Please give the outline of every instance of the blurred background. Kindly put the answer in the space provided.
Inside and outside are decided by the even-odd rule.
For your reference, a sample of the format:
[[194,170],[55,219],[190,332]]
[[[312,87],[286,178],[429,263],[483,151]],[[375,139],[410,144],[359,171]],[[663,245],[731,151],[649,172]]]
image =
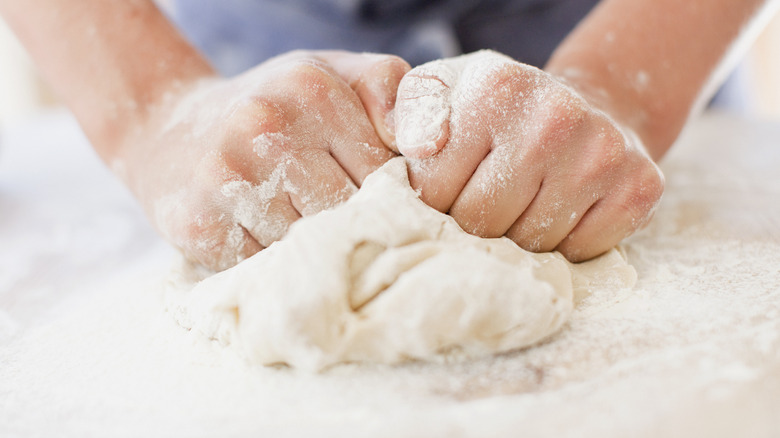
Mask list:
[[[780,50],[780,15],[777,15],[763,32],[716,98],[713,106],[726,109],[751,118],[780,120]],[[43,109],[59,106],[57,100],[37,74],[36,70],[23,49],[5,24],[0,19],[0,129]],[[157,1],[166,7],[165,0]]]

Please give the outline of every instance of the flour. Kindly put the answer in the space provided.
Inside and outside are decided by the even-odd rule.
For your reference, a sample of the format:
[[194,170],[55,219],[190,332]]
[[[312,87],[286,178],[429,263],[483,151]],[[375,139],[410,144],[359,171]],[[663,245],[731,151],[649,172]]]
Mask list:
[[508,239],[482,239],[463,232],[451,218],[423,204],[408,184],[404,158],[395,159],[367,178],[362,189],[343,206],[297,222],[284,239],[237,266],[195,284],[179,278],[169,292],[169,306],[179,322],[233,347],[256,364],[284,363],[304,369],[317,370],[344,361],[395,363],[409,359],[432,360],[445,355],[477,356],[508,351],[532,345],[557,331],[570,315],[575,297],[579,300],[592,288],[611,282],[618,287],[631,287],[635,281],[635,272],[616,251],[588,264],[573,265],[557,254],[534,254],[524,251]]
[[183,330],[165,311],[158,285],[175,253],[150,228],[134,201],[99,162],[71,118],[60,114],[3,132],[0,162],[0,220],[0,315],[0,356],[0,436],[78,438],[91,436],[162,437],[442,437],[530,437],[780,437],[780,255],[780,178],[779,125],[712,116],[696,120],[663,165],[669,181],[666,197],[650,225],[622,245],[640,278],[633,290],[612,288],[614,281],[592,280],[591,292],[574,290],[575,307],[566,324],[550,337],[522,351],[443,363],[413,362],[396,365],[339,365],[319,374],[253,365],[198,331]]
[[468,99],[478,95],[480,87],[484,86],[484,79],[490,77],[492,71],[496,71],[513,62],[510,58],[487,49],[470,54],[442,60],[432,61],[415,68],[401,80],[398,90],[398,98],[395,111],[396,141],[399,151],[405,156],[413,158],[424,158],[432,156],[446,144],[449,133],[450,118],[458,115],[452,114],[454,102],[464,98]]
[[459,74],[443,61],[434,61],[418,68],[415,75],[406,75],[399,84],[398,99],[394,113],[397,119],[393,125],[397,127],[396,132],[396,142],[405,156],[421,158],[432,155],[442,147],[446,139],[450,114],[451,96]]

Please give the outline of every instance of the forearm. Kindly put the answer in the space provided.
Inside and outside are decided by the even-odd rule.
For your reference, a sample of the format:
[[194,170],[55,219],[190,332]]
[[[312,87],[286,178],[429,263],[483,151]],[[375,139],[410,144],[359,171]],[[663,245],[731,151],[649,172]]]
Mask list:
[[213,74],[213,70],[200,54],[185,41],[150,0],[0,0],[0,12],[28,50],[48,82],[72,110],[100,155],[107,161],[112,161],[125,134],[144,119],[148,109],[166,93],[175,90],[177,86],[200,77]]
[[604,0],[567,38],[558,48],[545,68],[548,72],[564,78],[638,134],[654,159],[661,158],[675,140],[690,114],[707,98],[735,58],[729,55],[741,52],[760,25],[761,17],[767,15],[771,0]]

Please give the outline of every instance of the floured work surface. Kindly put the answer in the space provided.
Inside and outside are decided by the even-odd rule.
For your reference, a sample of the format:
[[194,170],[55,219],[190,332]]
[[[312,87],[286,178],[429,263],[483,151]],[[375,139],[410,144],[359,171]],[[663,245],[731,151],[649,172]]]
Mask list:
[[[640,277],[634,290],[604,290],[578,302],[567,326],[540,346],[485,359],[429,364],[338,366],[321,375],[280,368],[252,367],[220,345],[181,329],[165,311],[158,285],[172,253],[155,238],[127,196],[91,158],[69,121],[45,119],[5,135],[0,144],[0,242],[0,436],[346,436],[760,436],[780,436],[780,304],[780,147],[780,126],[709,116],[695,125],[662,165],[667,175],[667,194],[651,225],[623,246]],[[57,181],[39,180],[47,174]]]

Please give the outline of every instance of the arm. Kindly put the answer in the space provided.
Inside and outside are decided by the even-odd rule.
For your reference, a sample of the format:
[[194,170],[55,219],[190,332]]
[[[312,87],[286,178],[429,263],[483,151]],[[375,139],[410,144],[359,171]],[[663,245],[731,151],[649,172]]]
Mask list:
[[0,12],[23,43],[48,82],[74,113],[95,148],[104,160],[110,163],[117,157],[122,140],[131,129],[144,121],[151,106],[157,104],[163,96],[198,79],[215,75],[214,70],[202,56],[182,38],[150,0],[32,0],[28,1],[0,0]]
[[18,35],[50,83],[72,109],[97,152],[126,183],[160,233],[190,259],[217,270],[228,268],[281,238],[294,220],[341,203],[359,186],[366,175],[395,155],[385,145],[394,142],[384,122],[394,103],[398,82],[410,66],[396,57],[342,52],[296,52],[274,58],[234,78],[219,78],[204,58],[179,35],[150,0],[0,0],[0,11]]
[[663,193],[663,177],[655,162],[672,145],[691,112],[707,98],[731,64],[729,53],[738,54],[748,37],[758,29],[759,18],[772,2],[764,0],[604,0],[558,48],[544,71],[491,52],[480,52],[453,59],[437,61],[415,68],[400,82],[396,112],[398,150],[411,159],[410,180],[425,202],[453,216],[466,231],[485,237],[507,236],[529,251],[559,251],[571,261],[589,260],[612,247],[648,222]]
[[700,109],[723,80],[738,58],[761,29],[761,24],[769,19],[778,2],[763,0],[693,0],[687,1],[665,0],[605,0],[575,29],[557,49],[545,68],[547,72],[565,79],[580,92],[607,110],[615,119],[631,128],[642,138],[649,153],[656,160],[666,152],[680,133],[690,114]]

